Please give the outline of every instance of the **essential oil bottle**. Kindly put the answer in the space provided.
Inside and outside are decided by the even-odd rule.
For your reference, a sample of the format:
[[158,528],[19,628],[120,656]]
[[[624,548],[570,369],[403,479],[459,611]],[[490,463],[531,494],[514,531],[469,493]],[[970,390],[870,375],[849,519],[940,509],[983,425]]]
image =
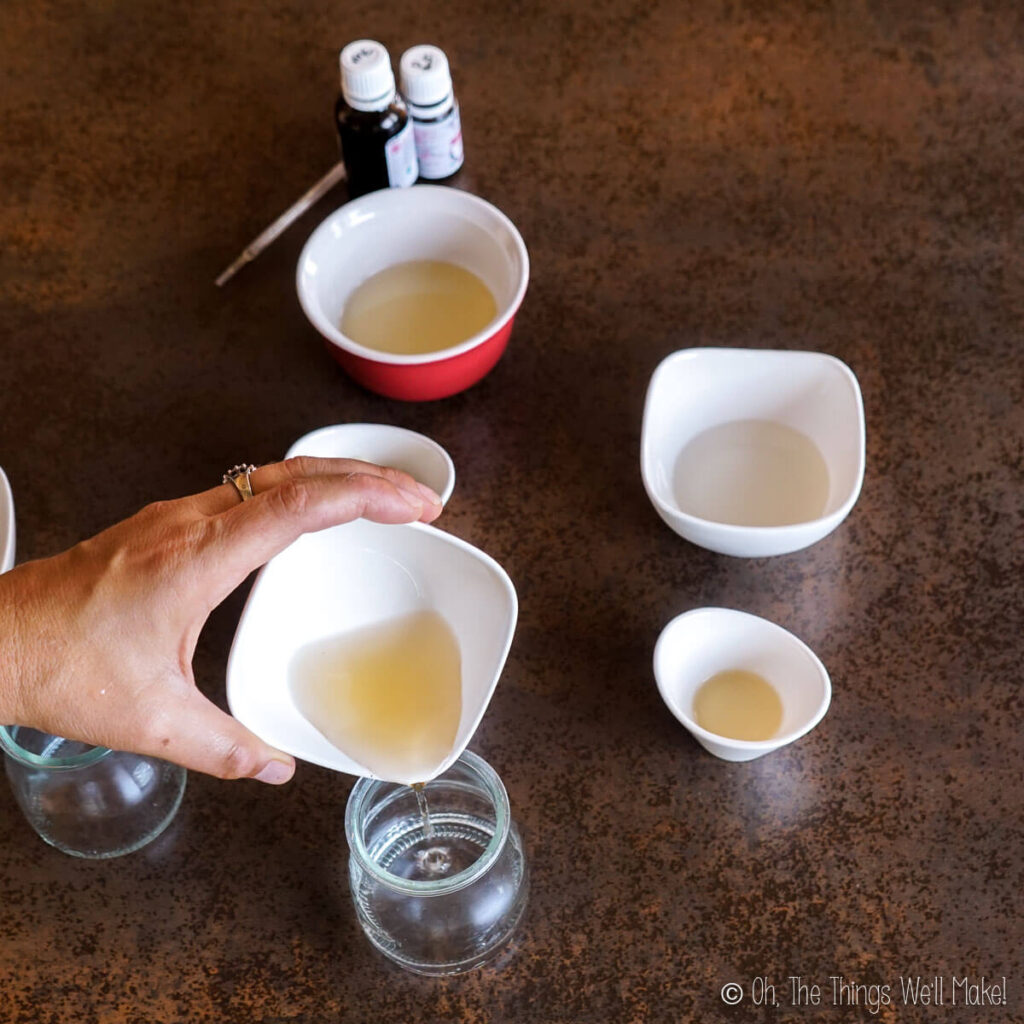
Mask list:
[[443,50],[431,45],[418,45],[407,50],[402,56],[399,67],[401,93],[405,99],[412,118],[420,175],[424,180],[437,180],[449,177],[459,170],[464,160],[463,143],[459,107],[454,95],[448,60]]
[[358,40],[347,45],[340,53],[341,93],[334,111],[347,175],[349,196],[353,198],[382,188],[411,186],[419,174],[412,120],[396,93],[395,82],[388,52],[384,46],[374,40]]

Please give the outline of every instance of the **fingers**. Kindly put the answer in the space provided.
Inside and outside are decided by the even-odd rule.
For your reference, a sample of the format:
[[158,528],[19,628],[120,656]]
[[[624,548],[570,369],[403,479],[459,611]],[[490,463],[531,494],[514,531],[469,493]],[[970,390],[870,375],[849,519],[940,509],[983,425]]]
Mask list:
[[[389,467],[383,467],[353,459],[331,459],[302,456],[259,467],[250,473],[250,483],[256,496],[284,484],[314,476],[364,474],[379,477],[387,481],[406,496],[411,504],[419,504],[422,509],[420,516],[426,522],[432,521],[441,512],[441,503],[437,494],[427,486],[418,482],[408,473]],[[234,485],[228,482],[196,495],[193,500],[197,510],[208,516],[228,511],[240,503],[240,496]]]
[[397,524],[414,522],[424,517],[422,505],[410,498],[382,476],[369,473],[355,473],[341,476],[310,476],[290,480],[243,503],[239,501],[231,510],[209,521],[210,528],[204,558],[208,560],[208,571],[202,574],[214,589],[206,598],[211,608],[218,603],[251,572],[304,534],[361,518],[381,523]]
[[158,756],[193,770],[224,779],[252,778],[272,784],[281,784],[290,780],[295,770],[295,760],[265,743],[229,715],[220,710],[197,690],[192,689],[185,701],[163,708],[157,720],[147,725],[146,736],[138,742],[126,743],[126,748]]

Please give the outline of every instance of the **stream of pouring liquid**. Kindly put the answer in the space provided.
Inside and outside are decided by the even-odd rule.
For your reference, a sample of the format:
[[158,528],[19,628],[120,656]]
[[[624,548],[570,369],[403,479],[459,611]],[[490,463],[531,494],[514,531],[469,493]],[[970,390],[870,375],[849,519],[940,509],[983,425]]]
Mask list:
[[423,827],[423,834],[424,838],[432,838],[434,835],[434,830],[431,822],[429,806],[426,794],[426,783],[415,783],[412,786],[417,802],[418,809]]
[[447,621],[437,611],[425,610],[317,641],[298,651],[292,663],[289,683],[298,709],[331,743],[379,778],[409,784],[431,780],[451,753],[456,741],[462,706],[461,657],[457,638]]

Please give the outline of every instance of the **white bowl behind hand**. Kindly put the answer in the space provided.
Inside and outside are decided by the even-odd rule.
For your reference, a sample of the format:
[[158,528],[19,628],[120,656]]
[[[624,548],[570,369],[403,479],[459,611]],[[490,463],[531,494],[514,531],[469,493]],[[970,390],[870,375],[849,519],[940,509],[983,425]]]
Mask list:
[[408,429],[384,424],[362,423],[348,423],[323,427],[305,435],[293,444],[287,453],[287,457],[303,455],[327,458],[335,457],[352,458],[402,470],[433,489],[445,505],[452,494],[455,482],[455,470],[453,462],[445,449],[430,438]]

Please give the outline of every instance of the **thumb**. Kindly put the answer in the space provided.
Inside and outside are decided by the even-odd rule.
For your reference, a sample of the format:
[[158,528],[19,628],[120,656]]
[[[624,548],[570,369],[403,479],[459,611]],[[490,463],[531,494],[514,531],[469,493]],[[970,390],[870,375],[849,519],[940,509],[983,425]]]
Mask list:
[[291,780],[295,770],[295,763],[292,757],[266,744],[235,719],[218,708],[197,690],[193,690],[189,700],[178,709],[162,717],[159,748],[140,752],[151,753],[189,769],[224,779],[251,778],[273,784],[281,784]]

